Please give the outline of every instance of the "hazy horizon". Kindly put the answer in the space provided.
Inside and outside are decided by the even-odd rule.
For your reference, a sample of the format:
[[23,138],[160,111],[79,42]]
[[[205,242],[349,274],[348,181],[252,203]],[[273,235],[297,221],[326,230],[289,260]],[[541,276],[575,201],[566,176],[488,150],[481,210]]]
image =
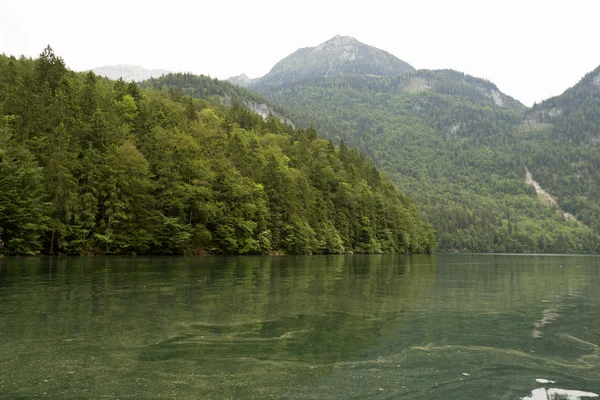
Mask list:
[[450,3],[436,0],[416,2],[402,1],[391,5],[383,1],[370,2],[369,6],[337,1],[326,2],[306,1],[301,4],[288,4],[267,0],[252,2],[227,1],[208,4],[191,4],[178,0],[161,7],[149,7],[147,3],[106,1],[101,6],[81,7],[80,3],[66,0],[47,2],[29,0],[5,5],[4,23],[0,27],[0,53],[17,56],[36,57],[48,43],[70,68],[80,71],[106,66],[125,64],[151,69],[191,72],[224,79],[244,73],[253,78],[263,76],[280,60],[299,48],[316,46],[337,34],[351,36],[364,43],[384,50],[419,69],[454,69],[495,83],[501,91],[528,105],[562,93],[600,64],[600,55],[595,50],[595,20],[600,4],[579,0],[563,5],[534,0],[525,4],[515,1],[486,3],[464,0]]

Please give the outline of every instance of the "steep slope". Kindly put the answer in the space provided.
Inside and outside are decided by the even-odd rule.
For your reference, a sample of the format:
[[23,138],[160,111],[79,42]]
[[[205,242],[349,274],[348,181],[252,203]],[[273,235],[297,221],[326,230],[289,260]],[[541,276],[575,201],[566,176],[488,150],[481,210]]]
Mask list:
[[533,107],[526,115],[518,130],[522,144],[522,151],[526,153],[528,166],[540,184],[554,195],[561,207],[597,232],[600,231],[600,169],[600,66],[584,77],[581,81],[561,95],[547,100]]
[[[272,117],[265,118],[242,107],[238,101],[224,108],[219,100],[192,99],[173,87],[162,91],[98,77],[92,72],[75,74],[47,47],[37,60],[0,56],[0,255],[50,253],[86,254],[93,253],[128,254],[152,253],[163,254],[218,253],[238,254],[263,253],[428,252],[434,244],[432,226],[420,220],[415,206],[359,152],[318,138],[315,129],[294,129]],[[222,91],[231,90],[231,85],[213,81],[214,87],[223,86]]]
[[538,198],[541,202],[549,207],[557,210],[561,212],[565,218],[574,221],[578,221],[576,217],[569,213],[563,211],[558,203],[555,198],[541,187],[538,182],[534,180],[533,176],[527,167],[526,169],[526,176],[525,181],[528,185],[532,186],[535,190]]
[[160,69],[156,70],[149,70],[139,66],[128,65],[122,64],[124,65],[106,66],[92,69],[95,74],[106,77],[110,79],[116,80],[120,78],[127,82],[133,81],[138,82],[154,77],[158,77],[171,72],[169,71]]
[[[537,201],[535,191],[525,183],[525,167],[531,163],[531,155],[524,146],[519,128],[527,110],[521,103],[502,93],[491,82],[449,70],[433,71],[419,70],[384,77],[367,74],[331,74],[299,80],[292,75],[281,75],[278,84],[258,84],[252,88],[268,99],[285,107],[287,115],[299,126],[314,126],[327,138],[356,147],[371,157],[416,203],[433,224],[438,234],[439,251],[558,252],[573,251],[594,252],[598,250],[598,229],[592,231],[574,221],[565,220],[561,214]],[[560,192],[546,182],[543,173],[531,170],[550,192],[560,197]],[[560,203],[566,211],[578,215],[562,197]]]

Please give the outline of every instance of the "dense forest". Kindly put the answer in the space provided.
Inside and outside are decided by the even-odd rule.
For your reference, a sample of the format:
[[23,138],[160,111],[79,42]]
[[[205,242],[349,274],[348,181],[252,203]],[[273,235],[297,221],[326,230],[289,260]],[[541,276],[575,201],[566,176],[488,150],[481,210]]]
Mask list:
[[207,78],[189,78],[207,83],[217,99],[171,87],[157,88],[101,78],[91,73],[72,73],[48,46],[36,60],[0,55],[0,253],[5,255],[62,254],[166,254],[331,253],[430,252],[435,244],[432,226],[421,219],[415,206],[359,151],[318,138],[316,129],[295,129],[274,115],[266,117],[251,112],[232,95],[224,105],[219,93],[231,90],[231,85]]
[[[492,83],[450,70],[431,71],[419,70],[392,76],[374,76],[370,74],[346,74],[330,75],[272,85],[267,78],[261,78],[251,88],[273,102],[284,106],[286,115],[298,126],[315,126],[325,138],[360,149],[394,180],[432,223],[437,233],[438,251],[503,252],[597,252],[600,248],[600,214],[597,201],[600,182],[598,132],[599,98],[597,88],[575,89],[565,94],[570,97],[561,108],[562,112],[549,123],[551,103],[528,110],[517,101],[501,93]],[[525,185],[525,167],[557,200],[562,209],[550,208],[538,201],[533,187]],[[571,212],[580,222],[564,219],[562,211]]]
[[527,164],[536,171],[537,179],[556,196],[564,210],[576,215],[580,221],[592,228],[596,233],[600,232],[600,157],[600,66],[587,75],[576,85],[559,96],[547,100],[528,111],[517,131],[520,146],[527,155]]
[[151,78],[139,83],[140,88],[153,88],[158,90],[167,91],[174,90],[180,93],[184,96],[206,100],[227,107],[237,104],[266,118],[271,116],[278,117],[281,121],[293,126],[291,122],[284,112],[282,107],[270,102],[260,94],[226,81],[217,80],[203,75],[195,75],[191,73],[169,73],[157,78]]
[[143,88],[152,88],[165,91],[176,90],[183,95],[208,100],[225,106],[229,106],[236,102],[243,104],[247,108],[255,108],[260,105],[264,105],[267,108],[275,115],[280,114],[283,118],[283,112],[282,108],[271,104],[261,95],[245,88],[232,84],[229,82],[211,78],[203,75],[197,75],[190,73],[168,73],[156,78],[151,78],[139,83],[139,86]]

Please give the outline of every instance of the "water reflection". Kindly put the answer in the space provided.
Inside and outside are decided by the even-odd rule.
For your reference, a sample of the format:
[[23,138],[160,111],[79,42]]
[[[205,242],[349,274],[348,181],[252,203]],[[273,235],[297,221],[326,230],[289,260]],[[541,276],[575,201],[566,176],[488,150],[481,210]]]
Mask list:
[[522,398],[522,400],[577,400],[585,398],[594,398],[598,397],[598,394],[590,392],[586,392],[577,390],[570,390],[554,388],[540,388],[532,391],[531,396]]
[[[524,399],[534,396],[573,396],[556,390],[599,391],[600,325],[597,316],[600,298],[598,257],[499,256],[495,255],[259,257],[0,259],[0,393],[8,397],[37,397],[46,393],[57,398],[110,397],[151,398],[297,398]],[[560,383],[542,388],[532,386],[539,377]]]

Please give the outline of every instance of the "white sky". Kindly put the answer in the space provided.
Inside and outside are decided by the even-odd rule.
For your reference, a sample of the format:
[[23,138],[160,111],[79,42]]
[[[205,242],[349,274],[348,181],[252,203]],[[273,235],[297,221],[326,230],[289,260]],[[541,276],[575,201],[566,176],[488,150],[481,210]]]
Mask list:
[[36,57],[48,43],[74,70],[85,70],[106,65],[131,64],[147,68],[200,73],[224,79],[244,72],[254,78],[266,74],[275,63],[300,47],[315,46],[338,34],[352,36],[365,43],[385,50],[416,67],[430,69],[449,68],[487,79],[497,84],[500,90],[528,105],[562,92],[600,64],[599,37],[600,0],[543,1],[533,0],[478,0],[349,1],[305,0],[296,2],[261,0],[246,1],[228,0],[192,1],[174,0],[158,2],[149,1],[107,0],[93,2],[58,0],[0,0],[0,53]]

